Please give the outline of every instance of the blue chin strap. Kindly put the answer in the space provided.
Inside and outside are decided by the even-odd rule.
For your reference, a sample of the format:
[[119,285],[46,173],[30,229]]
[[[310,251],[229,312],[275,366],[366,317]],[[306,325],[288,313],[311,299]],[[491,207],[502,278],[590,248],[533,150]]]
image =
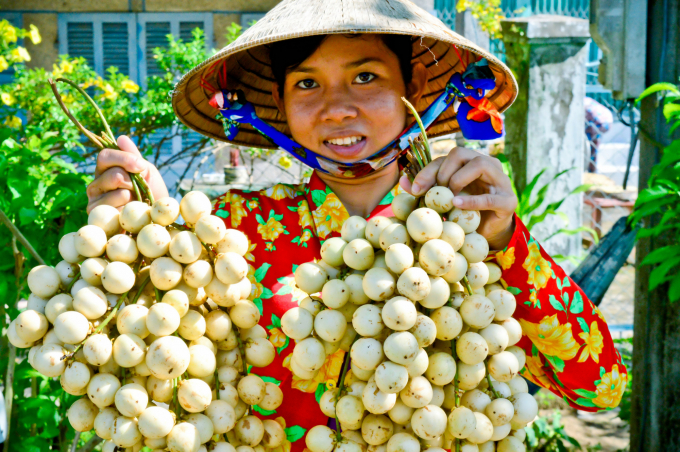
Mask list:
[[[252,104],[246,100],[242,91],[221,90],[223,104],[217,117],[223,121],[225,135],[228,140],[234,140],[242,124],[248,124],[274,144],[285,150],[301,162],[314,169],[340,177],[351,178],[363,177],[392,163],[410,147],[408,139],[415,139],[420,133],[420,128],[415,121],[399,136],[381,150],[364,159],[350,163],[336,161],[320,155],[300,145],[258,117]],[[463,136],[468,139],[487,140],[498,138],[503,135],[502,122],[498,113],[490,102],[484,98],[487,91],[495,88],[495,78],[486,60],[482,60],[468,65],[464,73],[453,73],[444,90],[421,115],[421,119],[426,129],[430,127],[439,116],[453,104]],[[237,99],[229,101],[228,96]]]

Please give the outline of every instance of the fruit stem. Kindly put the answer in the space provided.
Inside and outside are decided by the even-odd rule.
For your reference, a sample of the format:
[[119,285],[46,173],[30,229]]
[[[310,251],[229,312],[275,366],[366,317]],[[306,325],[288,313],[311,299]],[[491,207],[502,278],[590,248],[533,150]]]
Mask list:
[[154,286],[154,290],[156,298],[156,301],[159,302],[162,300],[162,295],[159,289]]
[[102,330],[116,314],[118,310],[123,303],[127,296],[129,292],[122,293],[116,305],[107,316],[103,322],[95,328],[91,334],[87,336],[84,340],[80,342],[72,352],[61,357],[61,360],[70,359],[74,357],[75,355],[83,345],[86,340],[93,335],[97,334],[102,331]]
[[150,280],[150,276],[147,276],[144,280],[139,287],[139,288],[131,304],[136,304],[142,293],[145,287],[148,283]]
[[220,392],[219,394],[220,387],[219,376],[217,368],[216,369],[214,373],[216,392],[216,399],[219,400],[220,398]]
[[495,399],[501,398],[501,397],[495,389],[492,384],[491,377],[489,372],[488,365],[487,361],[485,359],[484,363],[486,372],[486,376],[487,382],[489,386],[489,390],[491,391]]
[[143,202],[143,198],[141,193],[140,190],[139,186],[133,177],[131,177],[131,181],[135,195],[136,199],[141,202]]
[[[348,371],[351,358],[349,352],[346,352],[346,358],[343,365],[339,381],[338,382],[338,392],[335,398],[336,405],[343,391],[345,386],[344,384],[346,375]],[[341,427],[339,421],[337,417],[337,411],[336,414],[335,419],[337,430],[336,434],[337,436],[337,440],[340,441],[342,440],[342,432]],[[356,338],[360,337],[358,334]]]
[[468,295],[472,295],[473,293],[473,291],[470,284],[468,279],[467,276],[464,276],[462,280],[463,284],[465,288],[468,293]]
[[181,412],[180,410],[181,408],[178,401],[178,387],[179,377],[173,379],[173,397],[172,401],[174,410],[176,415],[176,418],[179,419]]
[[424,163],[412,138],[409,137],[408,141],[412,152],[412,154],[416,160],[418,164],[417,172],[424,168]]
[[139,173],[130,173],[131,179],[135,180],[141,190],[148,199],[150,204],[153,205],[155,201],[154,197],[147,183]]
[[426,130],[418,113],[414,106],[409,102],[406,98],[402,97],[402,100],[410,110],[418,124],[421,131],[421,135],[424,147],[426,158],[427,156],[427,164],[431,159],[431,155],[432,155],[431,151],[427,137]]
[[81,271],[79,270],[67,287],[66,290],[67,293],[70,293],[76,281],[77,281],[81,274]]

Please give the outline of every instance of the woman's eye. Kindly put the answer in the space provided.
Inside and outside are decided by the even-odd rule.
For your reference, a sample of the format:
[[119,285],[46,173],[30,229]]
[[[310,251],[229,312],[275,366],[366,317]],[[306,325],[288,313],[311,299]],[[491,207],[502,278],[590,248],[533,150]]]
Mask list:
[[307,89],[313,88],[317,86],[318,86],[316,82],[314,80],[310,79],[304,79],[297,83],[298,88]]
[[364,72],[365,73],[360,73],[354,80],[358,83],[363,84],[367,83],[371,81],[376,77],[375,74]]

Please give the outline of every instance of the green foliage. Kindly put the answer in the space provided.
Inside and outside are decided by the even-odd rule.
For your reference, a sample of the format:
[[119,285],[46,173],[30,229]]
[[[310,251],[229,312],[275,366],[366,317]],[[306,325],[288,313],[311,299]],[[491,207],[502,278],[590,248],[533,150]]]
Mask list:
[[[629,219],[630,224],[642,223],[643,227],[639,231],[637,237],[668,238],[671,244],[656,249],[644,258],[641,265],[653,265],[654,269],[650,272],[649,290],[653,290],[662,284],[669,283],[668,293],[671,303],[680,300],[680,233],[680,139],[675,139],[663,150],[660,162],[653,167],[647,188],[641,191],[638,197],[632,214]],[[671,134],[680,127],[680,88],[670,83],[658,83],[646,89],[637,100],[638,101],[653,94],[662,95],[663,113],[670,127]],[[655,226],[649,226],[653,222]]]
[[501,0],[458,0],[456,7],[458,13],[469,10],[471,14],[478,22],[481,30],[487,33],[492,39],[501,39],[501,22],[505,17],[501,8]]
[[526,443],[528,452],[559,452],[571,450],[580,450],[581,446],[576,440],[567,434],[561,422],[561,413],[556,409],[551,417],[539,417],[529,426],[525,428],[527,435]]
[[565,226],[552,234],[548,239],[559,234],[573,235],[578,233],[587,232],[592,236],[596,244],[599,240],[597,233],[591,228],[584,226],[568,229],[569,220],[566,214],[557,211],[560,207],[570,196],[577,195],[586,191],[591,187],[587,184],[582,184],[572,190],[569,194],[554,202],[546,204],[546,197],[551,186],[563,175],[575,169],[571,168],[555,174],[548,182],[539,186],[538,182],[548,168],[541,170],[527,185],[522,192],[518,192],[514,183],[512,167],[506,156],[501,153],[496,156],[501,162],[505,173],[511,180],[513,189],[518,199],[517,214],[530,232],[535,225],[542,222],[549,216],[557,216],[564,221]]

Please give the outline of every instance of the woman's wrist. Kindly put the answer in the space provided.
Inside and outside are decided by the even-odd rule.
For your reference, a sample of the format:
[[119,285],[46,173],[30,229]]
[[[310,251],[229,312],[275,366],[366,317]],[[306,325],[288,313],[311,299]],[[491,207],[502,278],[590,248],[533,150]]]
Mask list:
[[489,246],[490,251],[499,251],[505,249],[510,242],[515,231],[515,222],[514,215],[510,217],[510,221],[507,227],[501,232],[488,240]]

